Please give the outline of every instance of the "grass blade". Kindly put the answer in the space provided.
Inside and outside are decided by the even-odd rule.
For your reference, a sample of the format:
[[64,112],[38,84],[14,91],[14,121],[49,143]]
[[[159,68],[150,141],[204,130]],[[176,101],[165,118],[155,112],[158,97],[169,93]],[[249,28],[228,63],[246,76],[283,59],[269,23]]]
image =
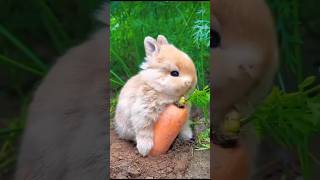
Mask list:
[[42,20],[52,40],[55,45],[56,50],[61,54],[63,53],[66,48],[67,48],[70,41],[70,39],[66,32],[65,32],[63,28],[59,22],[57,18],[52,11],[48,6],[43,0],[35,0],[36,6],[38,6],[39,9],[41,13]]
[[110,73],[118,79],[122,84],[123,86],[125,83],[114,71],[110,70]]
[[3,62],[10,65],[21,69],[29,72],[35,75],[39,76],[43,76],[46,74],[43,72],[33,68],[17,62],[16,61],[9,58],[0,54],[0,62]]
[[124,64],[124,62],[120,56],[111,48],[110,49],[110,50],[114,57],[117,58],[117,59],[121,64],[124,69],[125,73],[126,73],[127,77],[130,77],[132,73],[126,64],[125,62]]
[[48,69],[47,67],[40,58],[39,58],[28,48],[19,40],[7,30],[0,24],[0,35],[2,35],[9,39],[11,42],[25,54],[42,70],[46,71]]
[[120,86],[123,86],[124,84],[113,79],[110,79],[112,83],[114,83]]

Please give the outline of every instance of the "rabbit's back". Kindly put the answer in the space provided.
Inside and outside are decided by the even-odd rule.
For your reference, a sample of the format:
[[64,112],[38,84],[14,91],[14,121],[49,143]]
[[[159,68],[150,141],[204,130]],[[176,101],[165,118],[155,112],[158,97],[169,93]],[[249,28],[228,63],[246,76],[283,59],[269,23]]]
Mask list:
[[140,89],[143,85],[142,81],[138,75],[134,75],[136,76],[131,77],[122,88],[120,92],[116,108],[115,116],[114,121],[114,125],[117,132],[120,136],[121,137],[125,139],[134,140],[135,135],[134,130],[132,125],[131,116],[132,116],[131,111],[136,101],[139,96],[141,97]]
[[106,30],[103,29],[96,33],[87,41],[82,44],[71,49],[62,58],[61,56],[45,78],[35,93],[34,97],[29,109],[26,125],[19,154],[15,179],[19,180],[26,179],[59,179],[63,180],[84,179],[104,179],[107,175],[106,166],[107,162],[106,157],[108,141],[106,137],[107,129],[107,115],[105,110],[107,101],[107,89],[105,67],[106,48],[108,48],[106,42]]

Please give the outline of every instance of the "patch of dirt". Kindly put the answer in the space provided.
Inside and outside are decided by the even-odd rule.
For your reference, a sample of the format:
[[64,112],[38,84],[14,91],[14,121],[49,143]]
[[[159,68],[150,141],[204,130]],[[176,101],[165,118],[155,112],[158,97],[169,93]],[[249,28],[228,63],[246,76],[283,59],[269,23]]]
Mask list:
[[209,179],[210,175],[210,151],[208,150],[204,151],[193,151],[193,157],[191,161],[190,160],[190,164],[186,174],[186,178],[191,179]]
[[142,157],[138,152],[133,142],[126,141],[118,138],[118,137],[114,130],[110,130],[110,178],[117,179],[140,179],[144,178],[151,179],[169,178],[173,179],[180,178],[188,178],[187,176],[191,177],[188,168],[193,158],[192,155],[192,144],[189,142],[183,142],[177,138],[172,147],[167,154],[161,155],[157,157]]

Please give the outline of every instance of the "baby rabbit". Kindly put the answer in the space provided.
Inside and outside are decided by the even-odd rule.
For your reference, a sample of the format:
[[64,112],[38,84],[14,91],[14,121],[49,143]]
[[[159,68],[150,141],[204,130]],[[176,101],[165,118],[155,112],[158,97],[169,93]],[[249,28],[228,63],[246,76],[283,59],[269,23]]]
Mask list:
[[261,103],[271,89],[278,65],[278,53],[277,38],[274,23],[270,12],[266,4],[263,0],[216,0],[211,2],[211,6],[213,10],[211,27],[213,39],[212,43],[212,64],[211,79],[213,83],[213,112],[214,123],[213,121],[214,139],[218,144],[223,145],[231,144],[225,142],[233,142],[238,139],[241,144],[248,147],[253,160],[254,159],[257,145],[257,141],[255,137],[254,129],[248,126],[244,126],[240,131],[239,135],[235,135],[226,134],[221,127],[226,120],[231,119],[238,119],[250,116],[254,111],[256,106]]
[[[159,35],[156,40],[151,37],[145,37],[144,44],[146,54],[145,61],[140,65],[141,71],[137,74],[129,79],[120,92],[115,117],[115,129],[121,138],[135,141],[138,151],[142,156],[146,156],[153,147],[153,125],[166,106],[175,102],[182,96],[186,95],[194,89],[197,81],[196,69],[190,57],[185,53],[176,48],[174,45],[168,43],[167,39],[163,36]],[[192,131],[189,125],[189,122],[187,122],[180,133],[180,137],[187,140],[192,138]]]
[[85,41],[67,51],[63,56],[59,58],[43,80],[35,92],[28,111],[28,115],[25,130],[22,138],[15,176],[16,180],[36,179],[49,180],[85,180],[108,179],[107,165],[109,161],[107,157],[108,149],[107,127],[109,125],[106,112],[108,85],[107,87],[106,66],[107,50],[109,46],[107,39],[109,32],[107,20],[107,6],[105,5],[102,10],[97,12],[97,16],[101,19],[102,27],[100,28]]
[[213,7],[212,24],[214,43],[212,50],[212,67],[214,68],[211,73],[213,82],[214,106],[214,116],[216,116],[214,124],[215,128],[219,128],[224,119],[237,116],[244,117],[248,116],[254,111],[254,107],[260,103],[270,90],[273,83],[273,79],[278,67],[278,56],[276,32],[271,15],[264,1],[260,0],[241,0],[237,1],[227,0],[217,0],[210,3]]

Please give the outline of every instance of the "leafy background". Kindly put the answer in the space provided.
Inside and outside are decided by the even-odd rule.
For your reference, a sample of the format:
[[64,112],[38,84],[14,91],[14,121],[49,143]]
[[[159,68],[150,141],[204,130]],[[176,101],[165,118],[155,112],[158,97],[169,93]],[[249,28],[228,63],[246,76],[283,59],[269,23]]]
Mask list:
[[202,88],[209,83],[206,76],[209,72],[208,70],[209,64],[208,60],[209,56],[210,28],[210,9],[209,2],[143,2],[111,2],[110,29],[110,59],[112,90],[118,91],[127,79],[138,72],[139,65],[141,64],[145,56],[143,41],[146,36],[150,36],[155,38],[160,34],[166,36],[169,42],[173,43],[177,47],[191,56],[195,63],[198,72],[199,80],[198,87]]
[[[276,78],[275,85],[270,94],[266,99],[264,103],[258,107],[254,115],[248,119],[242,121],[242,123],[252,122],[255,126],[259,135],[263,139],[268,139],[272,141],[272,146],[278,147],[271,149],[276,149],[280,147],[285,149],[284,154],[281,158],[282,172],[280,179],[292,179],[301,176],[306,180],[318,178],[316,168],[320,168],[319,159],[319,147],[315,147],[311,148],[313,144],[319,144],[320,126],[320,87],[319,82],[320,78],[319,59],[319,48],[315,47],[317,42],[319,42],[319,30],[315,29],[319,27],[320,14],[315,5],[320,5],[318,1],[310,0],[306,1],[294,0],[290,1],[268,0],[268,3],[275,17],[275,21],[278,34],[280,53],[280,68]],[[296,164],[299,170],[294,170]],[[293,157],[297,158],[298,162],[295,161]],[[314,141],[315,137],[318,140]]]

